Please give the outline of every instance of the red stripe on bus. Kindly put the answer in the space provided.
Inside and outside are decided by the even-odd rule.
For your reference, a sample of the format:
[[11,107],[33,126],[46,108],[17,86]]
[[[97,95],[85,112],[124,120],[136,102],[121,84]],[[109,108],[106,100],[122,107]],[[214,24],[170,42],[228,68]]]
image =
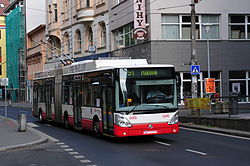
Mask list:
[[142,124],[134,125],[131,127],[121,127],[117,125],[114,125],[114,135],[118,137],[136,136],[147,135],[152,135],[169,134],[174,134],[179,132],[179,124],[170,125],[167,123],[160,123],[156,124],[152,124],[153,126],[153,128],[149,128],[148,125],[150,124]]

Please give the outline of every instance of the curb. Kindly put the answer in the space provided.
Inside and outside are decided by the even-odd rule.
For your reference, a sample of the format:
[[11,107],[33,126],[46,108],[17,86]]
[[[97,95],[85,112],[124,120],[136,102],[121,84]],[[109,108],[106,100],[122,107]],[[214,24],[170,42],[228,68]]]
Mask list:
[[[41,138],[39,140],[27,143],[15,145],[8,146],[2,147],[0,147],[0,152],[14,150],[26,148],[42,144],[48,142],[51,138],[52,140],[54,139],[49,136],[29,126],[27,126],[27,130],[29,130],[34,133],[40,136]],[[11,119],[7,118],[12,121],[16,124],[17,124],[17,121],[12,119]]]
[[194,129],[209,131],[214,132],[225,134],[237,136],[243,137],[250,138],[250,132],[240,131],[231,129],[215,128],[211,128],[199,125],[192,124],[180,123],[180,127],[182,127]]

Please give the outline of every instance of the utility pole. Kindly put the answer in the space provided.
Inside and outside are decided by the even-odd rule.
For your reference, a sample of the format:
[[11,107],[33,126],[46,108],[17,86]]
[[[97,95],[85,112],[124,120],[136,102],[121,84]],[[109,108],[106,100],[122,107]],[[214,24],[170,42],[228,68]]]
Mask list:
[[[191,65],[197,65],[196,45],[196,27],[195,23],[196,23],[195,3],[199,2],[196,0],[191,0]],[[192,98],[197,98],[197,91],[198,87],[197,80],[197,75],[192,75],[191,87]],[[192,109],[191,111],[191,115],[195,116],[199,116],[200,114],[200,110],[198,109]]]

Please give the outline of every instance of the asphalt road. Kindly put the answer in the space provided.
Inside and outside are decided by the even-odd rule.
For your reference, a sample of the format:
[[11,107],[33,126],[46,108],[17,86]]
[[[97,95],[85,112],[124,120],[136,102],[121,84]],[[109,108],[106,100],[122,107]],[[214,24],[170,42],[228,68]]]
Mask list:
[[[141,165],[146,166],[190,166],[198,165],[207,166],[219,166],[223,165],[232,166],[238,165],[243,166],[250,166],[250,160],[249,156],[250,152],[250,139],[246,139],[238,137],[228,136],[220,134],[211,133],[182,128],[179,134],[175,135],[164,135],[152,137],[111,138],[104,138],[100,139],[96,138],[89,132],[80,132],[63,129],[60,125],[44,124],[38,123],[36,119],[31,116],[31,110],[27,109],[19,109],[10,108],[8,112],[10,118],[17,119],[17,114],[21,111],[26,111],[28,122],[34,123],[35,128],[49,135],[57,140],[56,142],[51,142],[40,147],[40,149],[45,149],[52,147],[58,151],[59,148],[61,153],[56,153],[56,156],[51,155],[50,151],[47,153],[33,153],[34,157],[39,159],[39,161],[48,160],[43,166],[56,165],[58,156],[65,158],[70,158],[67,163],[58,159],[58,163],[62,163],[62,165],[77,165],[80,163],[81,165],[102,166],[128,166],[126,165],[137,166]],[[25,162],[29,160],[20,160],[30,153],[30,149],[25,149],[21,151],[24,156],[19,154],[19,151],[0,153],[0,158],[4,161],[11,159]],[[27,162],[26,165],[33,162]],[[1,114],[4,112],[0,109]],[[4,157],[8,154],[8,158]],[[41,161],[40,165],[44,164]]]

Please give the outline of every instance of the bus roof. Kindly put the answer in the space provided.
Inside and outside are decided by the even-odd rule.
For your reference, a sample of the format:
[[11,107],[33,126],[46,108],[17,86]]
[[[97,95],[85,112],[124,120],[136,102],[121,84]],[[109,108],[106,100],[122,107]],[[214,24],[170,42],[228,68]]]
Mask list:
[[173,65],[161,64],[148,64],[147,60],[145,59],[101,59],[97,60],[88,60],[74,63],[69,66],[66,66],[59,69],[49,70],[41,72],[35,73],[34,79],[38,79],[50,77],[54,77],[57,74],[65,75],[77,73],[81,73],[93,71],[98,71],[111,69],[120,68],[139,68],[158,67],[174,67]]

